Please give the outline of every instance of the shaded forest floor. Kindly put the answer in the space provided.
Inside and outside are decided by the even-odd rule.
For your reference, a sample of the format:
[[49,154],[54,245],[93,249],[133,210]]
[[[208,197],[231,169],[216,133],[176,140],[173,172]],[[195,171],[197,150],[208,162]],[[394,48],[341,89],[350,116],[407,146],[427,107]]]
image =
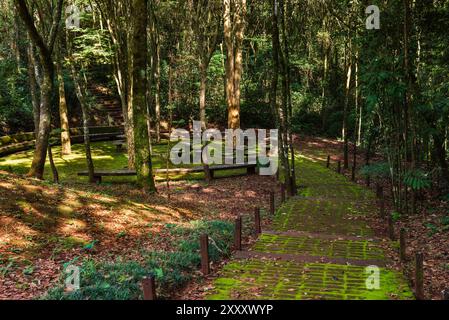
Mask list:
[[[62,270],[63,264],[76,258],[104,261],[114,261],[118,256],[140,262],[142,250],[159,250],[172,251],[174,243],[182,241],[182,236],[171,232],[171,224],[186,226],[192,221],[205,220],[232,221],[239,213],[250,219],[255,205],[264,208],[264,226],[272,222],[266,214],[268,208],[268,190],[279,189],[271,177],[243,176],[216,180],[208,185],[204,182],[192,180],[172,182],[170,190],[171,197],[169,202],[165,183],[158,183],[159,194],[145,195],[123,180],[118,183],[110,181],[98,186],[71,181],[60,186],[29,179],[0,170],[0,299],[26,299],[39,297],[57,282]],[[448,213],[448,203],[442,200],[429,200],[420,202],[420,216],[401,216],[396,223],[396,232],[401,226],[408,230],[408,253],[411,258],[418,249],[425,253],[425,288],[427,297],[437,299],[441,297],[440,291],[449,285],[449,249],[447,245],[448,235],[444,219]],[[337,141],[315,138],[300,139],[297,146],[305,159],[325,165],[327,154],[333,155],[333,161],[338,160],[342,145]],[[192,282],[177,298],[201,299],[211,287],[210,279],[202,280]],[[397,242],[382,241],[381,245],[397,270],[404,268],[407,274],[413,274],[413,260],[403,265],[398,261]],[[377,236],[385,236],[385,222],[373,214],[366,220]],[[249,230],[244,242],[248,245],[254,242]],[[212,269],[218,271],[222,264],[218,262]],[[105,154],[106,159],[112,155]],[[303,184],[299,175],[299,183]]]
[[113,261],[118,257],[138,261],[142,259],[140,252],[156,250],[173,251],[172,244],[181,242],[183,239],[171,232],[172,226],[188,226],[191,221],[206,220],[230,221],[239,213],[252,213],[252,206],[257,204],[263,207],[268,203],[267,193],[273,182],[268,177],[252,176],[216,180],[208,185],[200,181],[172,182],[170,188],[171,200],[167,199],[167,191],[165,183],[158,184],[159,194],[147,195],[135,189],[132,185],[124,184],[95,186],[78,184],[70,184],[59,187],[51,184],[0,171],[0,193],[2,197],[0,204],[0,299],[26,299],[39,297],[58,281],[63,264],[74,259],[93,259],[97,261]]

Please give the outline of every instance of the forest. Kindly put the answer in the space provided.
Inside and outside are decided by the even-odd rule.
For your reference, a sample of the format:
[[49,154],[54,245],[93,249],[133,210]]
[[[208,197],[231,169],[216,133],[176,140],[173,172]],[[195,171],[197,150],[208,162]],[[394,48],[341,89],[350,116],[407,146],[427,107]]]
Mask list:
[[[449,300],[449,36],[449,0],[165,0],[0,0],[0,299],[98,300],[175,299],[198,300],[301,300],[308,299],[367,300],[438,299]],[[243,162],[176,164],[172,161],[179,129],[194,135],[187,159],[212,145],[219,149],[242,140],[234,136],[223,145],[216,137],[195,145],[195,122],[205,131],[221,133],[239,130],[271,133],[270,143],[278,131],[276,146],[241,146]],[[253,155],[263,149],[277,158],[279,171],[271,176],[262,175],[265,164]],[[374,266],[378,278],[365,288],[366,266]],[[239,149],[229,156],[238,158]]]

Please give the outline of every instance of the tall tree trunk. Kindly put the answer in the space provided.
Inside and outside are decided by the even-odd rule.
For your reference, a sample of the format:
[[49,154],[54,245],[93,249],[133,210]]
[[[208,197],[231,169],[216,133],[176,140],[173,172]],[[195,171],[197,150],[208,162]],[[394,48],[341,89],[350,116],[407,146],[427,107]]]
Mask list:
[[61,62],[61,58],[62,57],[58,56],[57,61],[57,74],[59,89],[59,109],[61,132],[61,155],[71,155],[71,147],[70,130],[69,125],[67,104],[65,94],[65,89],[64,80]]
[[[157,24],[154,5],[154,0],[149,0],[149,10],[150,24],[148,36],[150,37],[151,48],[150,46],[151,62],[151,73],[148,80],[151,87],[147,89],[150,93],[149,97],[153,103],[153,108],[150,108],[150,114],[154,114],[154,121],[157,143],[160,143],[161,139],[161,104],[160,100],[161,82],[160,78],[161,72],[161,59],[160,54],[161,47],[160,45],[158,24]],[[151,130],[149,130],[150,134],[150,151],[152,151],[151,142]],[[148,124],[151,125],[151,120]]]
[[35,150],[30,170],[27,176],[43,179],[47,151],[50,133],[51,109],[54,74],[54,67],[52,59],[52,54],[58,31],[62,14],[62,8],[63,0],[58,1],[53,17],[52,24],[46,37],[42,37],[37,30],[32,17],[24,0],[15,0],[16,8],[26,27],[29,35],[32,41],[39,49],[39,57],[43,72],[43,77],[41,86],[40,103],[40,111],[39,128],[36,140]]
[[[246,5],[246,0],[224,0],[224,37],[226,48],[226,100],[228,108],[228,127],[232,129],[236,129],[240,128],[240,86],[243,70],[243,56],[242,51],[245,27]],[[235,25],[235,34],[233,31],[233,25]]]
[[53,159],[52,148],[50,143],[49,142],[48,149],[48,154],[51,170],[52,170],[53,180],[54,183],[59,184],[59,175],[55,164]]
[[207,75],[209,65],[214,52],[216,48],[220,32],[222,16],[220,2],[218,1],[198,1],[188,0],[188,8],[192,17],[190,20],[191,26],[196,42],[199,65],[200,84],[199,93],[199,103],[200,119],[203,129],[207,128],[206,105]]
[[200,67],[199,65],[200,73],[200,88],[199,97],[200,115],[200,119],[202,126],[203,129],[206,129],[207,125],[206,114],[206,96],[207,76],[207,72],[206,67],[203,62],[200,62]]
[[360,101],[360,97],[361,97],[360,93],[359,78],[359,62],[358,53],[357,55],[356,61],[355,76],[355,91],[356,89],[355,98],[356,110],[358,110],[358,114],[356,114],[357,124],[357,146],[360,146],[362,142],[362,132],[363,110],[363,105]]
[[12,29],[13,35],[13,41],[11,41],[12,50],[14,53],[16,64],[17,71],[20,75],[21,71],[22,59],[20,49],[21,36],[19,15],[15,11],[13,21],[13,31]]
[[75,68],[72,62],[71,67],[72,78],[75,86],[76,95],[79,101],[82,110],[83,128],[84,142],[86,159],[89,181],[91,184],[96,182],[94,175],[94,166],[91,153],[90,137],[89,126],[89,108],[86,96],[87,91]]
[[159,35],[154,35],[156,48],[154,54],[154,59],[153,63],[155,64],[155,71],[154,75],[155,89],[154,104],[155,102],[155,118],[156,116],[155,123],[156,137],[158,144],[161,140],[161,103],[160,99],[161,95],[161,64],[160,52]]
[[345,92],[345,98],[343,116],[343,126],[342,133],[344,144],[344,168],[347,169],[349,168],[349,143],[348,126],[349,100],[352,72],[352,66],[351,61],[348,66],[346,81]]
[[228,111],[228,128],[233,129],[239,128],[239,113],[234,104],[234,83],[234,75],[235,69],[234,62],[235,64],[234,51],[233,39],[232,30],[233,21],[232,6],[232,0],[224,0],[224,40],[226,47],[226,100]]
[[46,157],[50,133],[51,111],[51,102],[53,87],[53,66],[50,67],[51,61],[42,61],[43,69],[43,76],[41,88],[41,96],[38,132],[36,140],[35,150],[30,170],[28,173],[28,177],[34,177],[38,179],[43,179]]
[[135,135],[133,115],[133,70],[133,61],[134,57],[133,54],[132,25],[131,28],[127,34],[127,40],[128,46],[127,57],[128,55],[127,62],[128,80],[126,84],[127,86],[126,93],[127,91],[127,104],[126,109],[124,113],[127,125],[126,128],[126,133],[128,153],[128,169],[136,169],[135,139]]
[[151,158],[148,133],[147,118],[146,90],[147,82],[146,76],[147,60],[147,0],[133,0],[133,15],[132,40],[131,50],[132,54],[131,102],[132,106],[133,122],[135,157],[135,166],[137,173],[137,184],[147,191],[152,192],[156,191],[152,170]]
[[128,1],[117,2],[109,1],[97,1],[96,3],[105,21],[112,41],[114,53],[114,78],[117,85],[118,91],[120,97],[124,122],[124,129],[127,142],[128,164],[128,169],[134,169],[134,139],[132,125],[132,113],[130,109],[129,94],[130,96],[130,68],[131,62],[130,41],[130,23],[131,19],[122,19],[126,16],[131,16],[130,7]]
[[29,43],[27,48],[28,64],[28,79],[30,88],[30,92],[33,110],[33,117],[35,138],[36,140],[38,135],[39,130],[40,114],[40,103],[39,90],[36,75],[36,67],[37,69],[35,57],[34,46],[32,43]]
[[233,107],[231,113],[231,129],[240,128],[240,111],[241,89],[241,82],[243,71],[243,44],[245,28],[246,10],[246,0],[236,0],[235,3],[235,22],[236,26],[235,43],[235,61],[234,66],[235,70],[233,74],[234,80],[234,86]]
[[279,72],[281,67],[283,72],[283,93],[285,93],[285,82],[284,63],[281,58],[281,51],[279,29],[279,20],[278,15],[279,9],[277,0],[272,0],[272,36],[273,58],[273,69],[271,91],[270,96],[272,111],[275,117],[277,126],[279,130],[279,151],[280,161],[282,165],[284,180],[290,194],[292,193],[292,187],[290,166],[288,156],[289,150],[287,144],[286,118],[285,101],[285,94],[283,94],[283,106],[278,106],[277,97]]
[[[408,145],[408,152],[406,155],[406,159],[409,164],[409,169],[415,170],[417,166],[416,145],[416,138],[415,125],[413,120],[414,116],[414,112],[412,102],[412,92],[415,86],[414,75],[412,69],[412,65],[410,62],[410,33],[412,20],[411,13],[410,0],[403,0],[404,9],[405,13],[404,18],[404,62],[405,76],[407,84],[405,99],[405,120],[406,124],[405,128],[406,140],[406,145]],[[411,190],[412,210],[415,215],[417,210],[416,205],[416,190]]]
[[291,124],[293,113],[291,97],[290,59],[287,27],[288,19],[285,13],[290,9],[290,4],[288,0],[284,4],[284,0],[280,0],[279,4],[281,16],[282,37],[284,52],[282,56],[283,82],[283,106],[286,119],[285,124],[285,146],[287,153],[287,162],[289,157],[291,158],[291,162],[288,174],[290,182],[287,186],[287,190],[290,195],[293,196],[297,193],[295,165],[295,153],[293,143],[293,134]]

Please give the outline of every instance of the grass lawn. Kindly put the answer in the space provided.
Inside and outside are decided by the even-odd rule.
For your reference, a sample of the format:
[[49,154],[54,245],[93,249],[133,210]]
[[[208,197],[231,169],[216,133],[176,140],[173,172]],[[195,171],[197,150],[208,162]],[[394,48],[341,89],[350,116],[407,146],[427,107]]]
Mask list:
[[[77,144],[72,146],[72,154],[67,156],[61,156],[61,147],[57,146],[53,148],[54,161],[58,171],[61,182],[87,182],[88,177],[77,177],[78,172],[87,170],[83,144]],[[126,152],[117,152],[116,147],[109,141],[105,142],[98,142],[92,143],[92,155],[94,163],[94,167],[99,170],[117,170],[127,168],[128,162],[128,158]],[[0,170],[18,174],[26,174],[31,165],[34,150],[29,150],[0,158]],[[167,153],[167,142],[162,142],[153,146],[153,154],[152,161],[154,169],[166,168],[166,163],[165,156]],[[173,175],[169,178],[173,180],[195,180],[204,178],[204,173],[195,173],[191,174]],[[135,181],[135,177],[106,177],[102,179],[104,183],[131,183]],[[243,174],[247,171],[244,169],[221,171],[215,174],[216,178]],[[52,180],[50,165],[47,158],[45,170],[45,180]],[[165,176],[156,176],[156,180],[164,180]],[[169,162],[169,167],[174,168],[176,167]],[[181,167],[189,167],[189,165],[184,165]]]

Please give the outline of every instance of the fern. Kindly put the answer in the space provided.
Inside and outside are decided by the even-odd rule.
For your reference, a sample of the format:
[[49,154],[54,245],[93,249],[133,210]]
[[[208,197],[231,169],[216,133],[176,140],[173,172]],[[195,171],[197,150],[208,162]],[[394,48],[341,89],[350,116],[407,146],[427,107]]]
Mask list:
[[426,173],[421,170],[417,169],[418,170],[413,170],[407,171],[404,177],[404,184],[414,190],[421,190],[429,188],[431,186],[431,182],[429,178],[427,173]]
[[364,176],[369,176],[375,178],[385,178],[389,176],[390,170],[388,163],[384,162],[379,162],[369,165],[365,165],[365,166],[361,168],[360,173]]

